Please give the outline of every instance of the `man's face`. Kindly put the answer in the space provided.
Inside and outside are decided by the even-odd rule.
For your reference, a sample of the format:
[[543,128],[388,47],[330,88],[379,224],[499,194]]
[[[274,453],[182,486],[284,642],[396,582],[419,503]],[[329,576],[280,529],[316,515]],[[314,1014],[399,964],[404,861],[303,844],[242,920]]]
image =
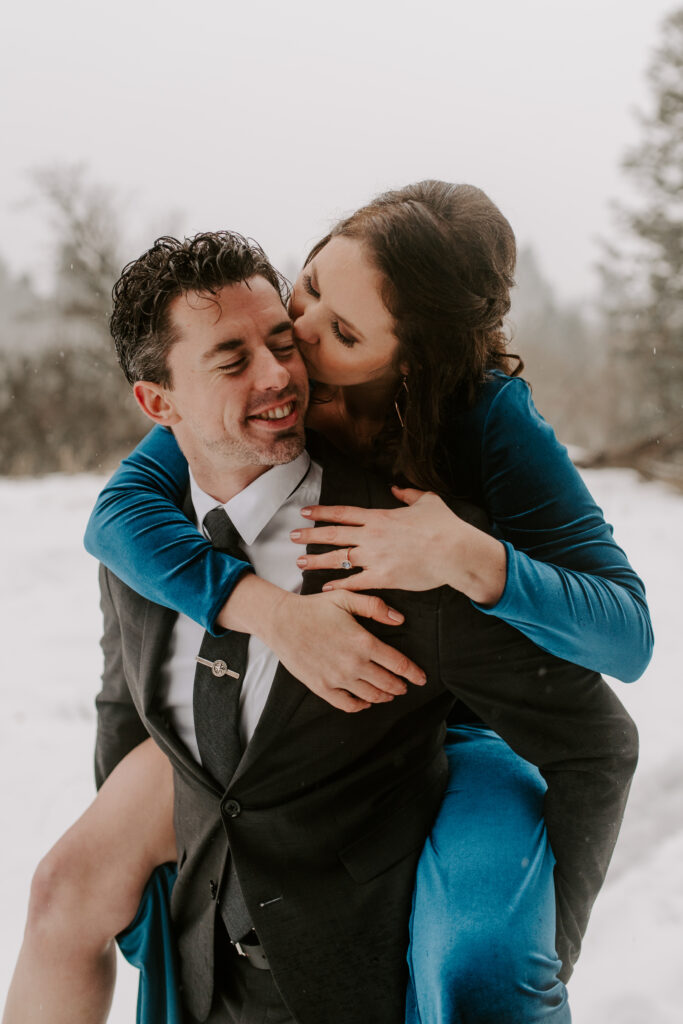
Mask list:
[[167,360],[173,386],[164,393],[173,410],[173,419],[169,421],[201,487],[208,490],[211,481],[215,498],[218,482],[227,472],[244,487],[269,467],[293,461],[304,448],[304,417],[308,400],[308,378],[293,337],[290,320],[274,287],[259,275],[239,284],[225,286],[215,296],[192,292],[174,299],[169,308],[170,322],[179,340],[171,347]]

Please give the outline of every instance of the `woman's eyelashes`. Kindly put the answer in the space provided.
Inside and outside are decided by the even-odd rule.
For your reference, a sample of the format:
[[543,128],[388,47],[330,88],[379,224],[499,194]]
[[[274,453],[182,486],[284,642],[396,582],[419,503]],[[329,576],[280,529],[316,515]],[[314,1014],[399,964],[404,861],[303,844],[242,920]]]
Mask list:
[[[331,320],[331,328],[334,335],[344,346],[351,347],[357,343],[355,339],[344,334],[340,329],[338,320]],[[314,298],[319,299],[321,294],[314,287],[311,275],[303,275],[303,282],[305,291]]]
[[342,333],[339,326],[339,322],[336,320],[332,320],[331,325],[332,331],[336,338],[344,345],[348,347],[352,347],[356,344],[356,340]]
[[320,296],[319,292],[314,288],[311,275],[304,275],[303,277],[304,287],[305,291],[310,295],[315,298],[319,298]]

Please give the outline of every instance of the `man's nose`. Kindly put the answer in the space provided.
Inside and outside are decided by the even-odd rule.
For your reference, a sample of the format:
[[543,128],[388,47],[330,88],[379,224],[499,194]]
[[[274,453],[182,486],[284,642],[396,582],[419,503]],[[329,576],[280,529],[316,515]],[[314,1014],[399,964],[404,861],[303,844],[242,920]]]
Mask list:
[[266,390],[274,389],[279,390],[287,386],[290,380],[290,373],[286,365],[270,349],[266,348],[259,355],[256,366],[256,382],[259,389]]

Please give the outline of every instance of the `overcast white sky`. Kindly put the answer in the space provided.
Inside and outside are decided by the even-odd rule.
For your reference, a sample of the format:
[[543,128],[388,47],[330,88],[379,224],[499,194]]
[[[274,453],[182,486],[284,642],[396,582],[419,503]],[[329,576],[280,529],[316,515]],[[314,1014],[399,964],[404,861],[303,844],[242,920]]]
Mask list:
[[0,203],[0,254],[16,270],[28,270],[40,280],[48,265],[44,213],[17,205],[28,195],[27,169],[58,163],[85,162],[93,177],[131,197],[127,228],[141,247],[165,230],[188,233],[227,226],[256,237],[284,271],[291,270],[337,215],[348,212],[385,188],[431,176],[483,186],[511,221],[520,241],[533,243],[545,272],[562,297],[578,297],[594,291],[595,236],[610,230],[608,202],[622,188],[618,165],[625,147],[638,138],[633,109],[646,101],[645,71],[663,16],[678,6],[676,0],[349,0],[281,3],[276,0],[121,0],[105,5],[89,0],[29,0],[5,14],[0,51],[0,135],[3,153],[3,188]]

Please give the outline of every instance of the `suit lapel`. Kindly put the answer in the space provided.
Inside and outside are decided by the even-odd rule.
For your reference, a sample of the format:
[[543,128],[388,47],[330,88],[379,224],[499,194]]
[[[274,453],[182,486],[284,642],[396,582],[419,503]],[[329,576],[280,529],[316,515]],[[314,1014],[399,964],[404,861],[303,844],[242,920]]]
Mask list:
[[143,711],[147,717],[156,710],[159,675],[168,649],[169,641],[177,615],[170,609],[145,601],[145,609],[141,645],[139,671],[139,680]]
[[198,764],[169,724],[168,716],[159,709],[158,692],[160,673],[167,653],[169,640],[178,614],[164,607],[146,601],[141,644],[139,675],[140,694],[144,718],[159,744],[175,766],[182,770],[185,775],[191,775],[198,784],[218,792],[217,787],[207,772]]

